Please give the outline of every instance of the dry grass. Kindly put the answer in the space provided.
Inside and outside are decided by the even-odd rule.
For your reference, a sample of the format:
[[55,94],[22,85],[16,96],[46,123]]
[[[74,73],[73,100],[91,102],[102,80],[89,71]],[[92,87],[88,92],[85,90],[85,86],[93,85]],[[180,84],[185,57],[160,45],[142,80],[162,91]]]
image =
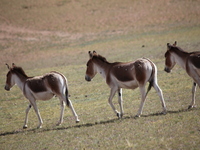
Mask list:
[[[196,51],[200,49],[200,25],[199,21],[200,11],[199,0],[189,0],[175,1],[167,0],[163,1],[133,0],[126,0],[122,2],[118,0],[113,0],[107,1],[101,0],[97,1],[87,0],[63,0],[27,1],[1,0],[0,5],[0,68],[1,72],[0,79],[0,86],[2,87],[0,91],[0,119],[0,145],[1,149],[199,149],[200,145],[199,138],[200,131],[199,106],[199,88],[197,91],[197,108],[190,111],[186,109],[191,100],[191,91],[192,81],[180,67],[176,66],[171,74],[167,74],[163,72],[164,64],[164,54],[166,50],[166,43],[171,43],[177,40],[179,46],[188,51]],[[158,68],[158,82],[163,91],[169,113],[166,115],[160,115],[161,107],[157,95],[154,90],[151,90],[144,108],[144,115],[138,119],[133,119],[136,113],[140,102],[140,97],[139,90],[123,90],[124,105],[125,115],[123,119],[118,120],[107,103],[109,92],[109,88],[98,74],[91,83],[87,83],[84,79],[85,69],[85,65],[88,59],[87,51],[94,50],[106,57],[108,61],[129,61],[141,57],[147,57],[153,60],[156,64]],[[38,101],[38,105],[44,122],[43,129],[37,130],[36,128],[38,122],[35,114],[32,109],[29,116],[29,127],[26,131],[22,129],[23,121],[25,115],[24,111],[28,103],[19,89],[15,87],[9,92],[4,91],[3,87],[5,83],[5,76],[7,69],[4,64],[5,62],[10,63],[14,62],[24,68],[28,75],[32,76],[43,74],[52,70],[56,70],[62,72],[69,80],[69,90],[73,104],[81,120],[80,124],[76,124],[69,109],[65,110],[64,123],[58,127],[55,126],[59,116],[59,102],[57,98],[53,98],[51,101],[45,102]],[[113,100],[117,106],[117,97]]]
[[[77,52],[77,48],[83,44],[88,42],[92,43],[101,39],[108,39],[122,35],[136,35],[139,33],[159,32],[168,31],[178,28],[189,27],[194,27],[199,25],[198,16],[200,15],[199,0],[187,1],[179,1],[175,2],[168,0],[159,2],[155,0],[150,2],[146,0],[138,1],[125,0],[123,3],[120,1],[93,1],[89,0],[85,1],[81,0],[75,1],[66,0],[60,1],[55,0],[47,1],[40,1],[38,0],[33,2],[25,1],[8,1],[1,1],[0,18],[0,23],[1,29],[0,35],[1,49],[0,64],[7,62],[19,62],[23,61],[25,63],[29,60],[36,61],[40,59],[46,59],[46,57],[52,57],[56,55],[62,56],[63,53],[54,54],[56,50],[63,50],[69,53],[68,48],[73,47],[73,53]],[[78,49],[82,51],[85,49]]]

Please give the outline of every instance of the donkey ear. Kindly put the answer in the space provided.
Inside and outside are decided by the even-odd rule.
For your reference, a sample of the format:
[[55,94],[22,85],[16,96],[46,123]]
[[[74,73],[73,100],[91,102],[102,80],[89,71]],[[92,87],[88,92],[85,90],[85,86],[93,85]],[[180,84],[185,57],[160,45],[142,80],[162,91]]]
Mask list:
[[168,51],[171,47],[170,43],[167,43],[167,49]]
[[90,51],[88,51],[89,57],[90,58],[94,57],[93,56],[92,52]]
[[6,65],[8,69],[10,69],[9,65],[7,63],[4,65]]
[[17,67],[16,66],[13,62],[12,65],[13,67]]
[[97,56],[98,55],[96,51],[94,49],[93,54],[93,56]]
[[174,46],[178,45],[177,44],[177,41],[175,41],[173,45]]

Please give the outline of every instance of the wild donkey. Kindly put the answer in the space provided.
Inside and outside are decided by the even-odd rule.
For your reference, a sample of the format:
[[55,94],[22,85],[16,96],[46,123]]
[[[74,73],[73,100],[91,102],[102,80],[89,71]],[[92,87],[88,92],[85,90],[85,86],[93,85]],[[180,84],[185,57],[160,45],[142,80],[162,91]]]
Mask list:
[[172,68],[174,67],[176,63],[182,67],[184,69],[185,69],[188,75],[193,78],[192,96],[192,100],[190,105],[189,105],[188,109],[193,108],[195,105],[195,99],[196,85],[197,83],[200,88],[200,51],[192,52],[187,53],[189,52],[184,51],[179,47],[176,46],[177,44],[176,40],[175,43],[172,45],[171,46],[168,42],[167,45],[167,51],[165,54],[165,69],[164,69],[167,73],[171,72]]
[[[140,88],[141,96],[141,102],[140,107],[136,116],[139,117],[142,113],[143,108],[147,94],[153,85],[159,96],[162,103],[163,111],[164,115],[166,112],[166,107],[163,96],[162,92],[157,83],[157,68],[155,64],[153,62],[146,58],[139,59],[133,62],[128,62],[124,63],[120,62],[110,63],[106,60],[106,58],[99,55],[94,51],[93,52],[93,53],[89,51],[89,59],[87,63],[86,75],[85,76],[86,81],[91,81],[92,78],[98,73],[100,73],[105,80],[106,78],[106,82],[111,89],[110,94],[109,100],[108,101],[113,110],[117,115],[119,118],[123,116],[124,112],[123,110],[122,97],[122,88],[133,89],[137,88],[138,87]],[[118,100],[120,107],[120,113],[116,110],[112,102],[112,100],[116,92],[118,92]],[[145,86],[148,81],[150,83],[147,92],[145,92]]]
[[55,94],[60,99],[61,109],[60,118],[57,124],[58,125],[60,125],[63,121],[63,117],[65,105],[65,102],[67,105],[71,110],[75,118],[77,123],[79,122],[78,116],[77,115],[70,100],[68,98],[68,85],[66,77],[62,74],[58,72],[54,72],[54,71],[42,76],[30,77],[27,76],[24,71],[21,67],[17,67],[13,62],[11,69],[7,63],[6,66],[7,64],[9,70],[7,74],[6,84],[5,86],[5,90],[9,91],[16,83],[23,92],[24,96],[28,99],[30,103],[26,110],[26,114],[25,121],[23,128],[27,128],[28,118],[28,114],[31,107],[33,106],[34,109],[37,115],[39,122],[38,128],[42,128],[42,126],[43,122],[36,104],[36,100],[48,100],[52,98]]

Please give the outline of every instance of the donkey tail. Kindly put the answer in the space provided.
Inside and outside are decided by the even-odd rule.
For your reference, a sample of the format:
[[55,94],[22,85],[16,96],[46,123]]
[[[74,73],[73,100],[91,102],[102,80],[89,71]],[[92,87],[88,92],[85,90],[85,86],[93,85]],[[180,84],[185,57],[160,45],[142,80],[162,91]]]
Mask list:
[[146,97],[148,93],[151,89],[151,88],[153,85],[153,81],[151,81],[153,80],[149,81],[149,85],[147,89],[147,91],[145,97]]
[[62,90],[66,90],[62,92],[66,92],[65,93],[66,104],[69,108],[70,104],[69,96],[68,89],[68,83],[67,79],[63,74],[56,72],[57,73],[61,75],[64,81],[64,89]]
[[157,71],[157,69],[155,65],[150,59],[146,58],[143,58],[149,61],[152,67],[152,70],[151,75],[149,79],[149,85],[147,89],[146,95],[146,97],[149,91],[150,91],[152,86],[153,86],[155,75]]
[[66,103],[69,108],[70,103],[68,90],[68,88],[67,86],[65,91]]

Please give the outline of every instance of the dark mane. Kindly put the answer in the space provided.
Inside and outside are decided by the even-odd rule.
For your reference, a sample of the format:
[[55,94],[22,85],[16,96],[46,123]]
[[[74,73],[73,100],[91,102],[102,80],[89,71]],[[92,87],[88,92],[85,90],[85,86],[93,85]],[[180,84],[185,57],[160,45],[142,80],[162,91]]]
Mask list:
[[100,55],[94,55],[93,58],[97,58],[102,61],[108,63],[109,63],[106,59],[106,58]]
[[181,48],[176,46],[171,46],[172,51],[173,50],[177,50],[180,51],[184,53],[189,53],[185,51]]
[[28,77],[24,71],[21,67],[14,66],[11,70],[12,72],[23,75],[24,77]]

